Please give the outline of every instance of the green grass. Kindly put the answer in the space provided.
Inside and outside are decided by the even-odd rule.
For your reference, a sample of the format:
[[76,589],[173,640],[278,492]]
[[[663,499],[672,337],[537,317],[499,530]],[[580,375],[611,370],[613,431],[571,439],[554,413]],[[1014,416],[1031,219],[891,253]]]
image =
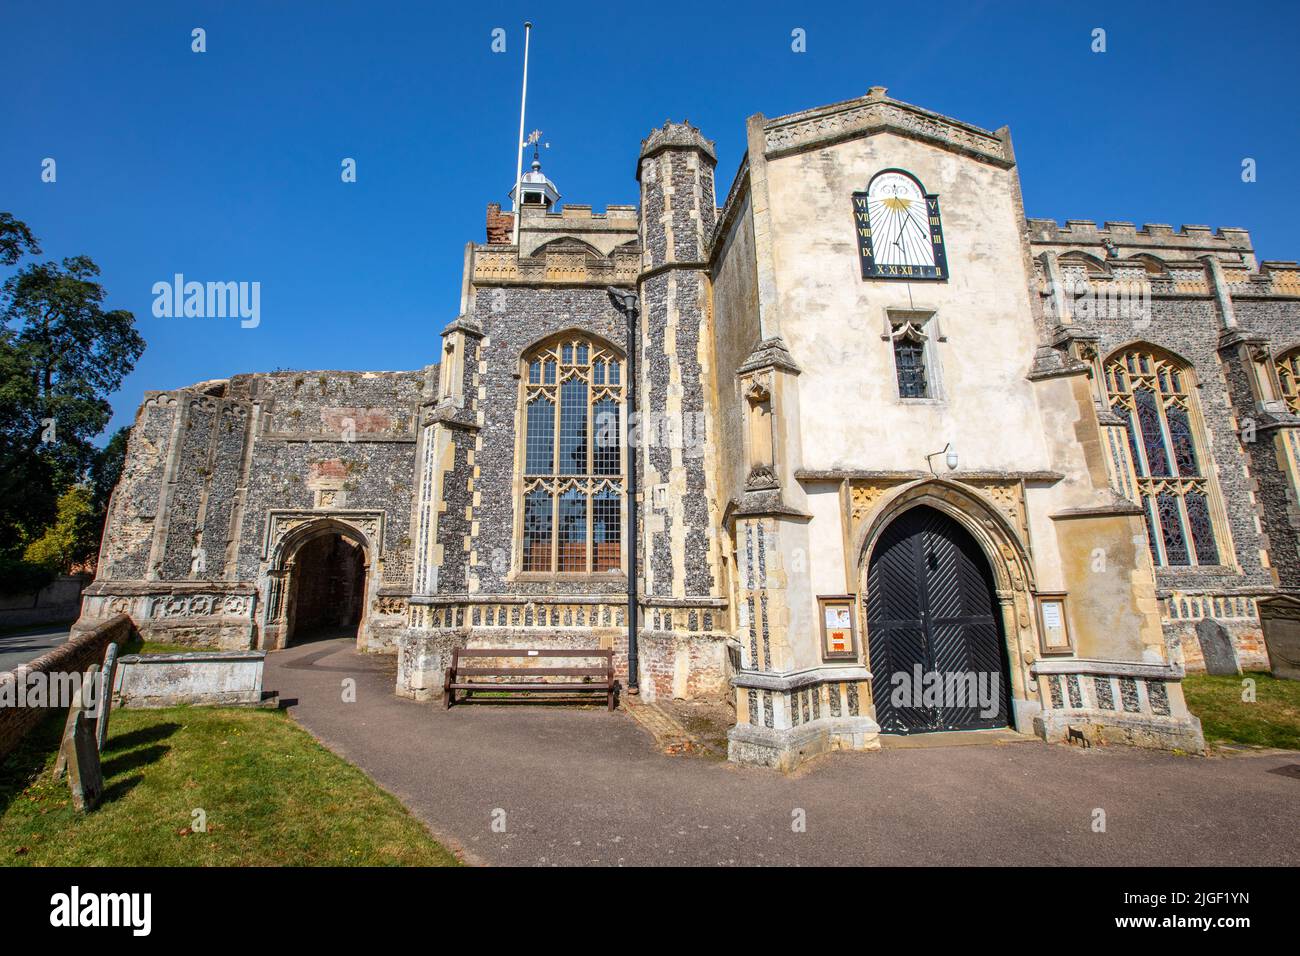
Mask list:
[[[1182,684],[1188,707],[1200,720],[1207,742],[1221,742],[1300,750],[1300,681],[1278,680],[1266,672],[1249,672],[1239,676],[1186,675]],[[1254,680],[1256,701],[1243,702],[1243,681],[1248,678]]]
[[119,656],[186,653],[210,649],[195,646],[146,641],[134,633],[123,646],[119,648]]
[[[356,768],[329,751],[280,711],[176,707],[164,710],[121,710],[113,712],[104,755],[105,797],[98,809],[84,816],[72,808],[67,783],[53,781],[51,771],[64,716],[54,713],[0,765],[0,864],[96,866],[319,865],[456,865],[458,860],[394,799]],[[194,809],[206,810],[207,833],[192,831]]]
[[209,648],[198,647],[191,645],[178,645],[146,641],[138,644],[136,648],[126,653],[142,655],[153,655],[187,653],[209,650]]

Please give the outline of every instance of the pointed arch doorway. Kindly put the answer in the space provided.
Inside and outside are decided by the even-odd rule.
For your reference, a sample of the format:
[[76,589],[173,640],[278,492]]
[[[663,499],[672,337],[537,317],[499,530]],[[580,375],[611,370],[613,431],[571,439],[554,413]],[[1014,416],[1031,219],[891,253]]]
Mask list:
[[318,535],[305,543],[294,554],[288,620],[287,640],[290,645],[317,640],[347,636],[356,640],[365,602],[366,556],[362,545],[337,532]]
[[264,607],[265,611],[261,648],[272,650],[327,637],[353,637],[360,651],[367,647],[367,605],[374,582],[372,578],[374,541],[382,539],[379,518],[360,514],[300,517],[297,513],[286,512],[273,515],[268,535],[268,563],[265,573]]
[[872,551],[867,573],[868,644],[877,718],[883,733],[903,734],[1006,727],[1010,722],[1010,680],[1001,617],[991,568],[980,544],[955,519],[932,507],[917,505],[898,514],[879,536]]

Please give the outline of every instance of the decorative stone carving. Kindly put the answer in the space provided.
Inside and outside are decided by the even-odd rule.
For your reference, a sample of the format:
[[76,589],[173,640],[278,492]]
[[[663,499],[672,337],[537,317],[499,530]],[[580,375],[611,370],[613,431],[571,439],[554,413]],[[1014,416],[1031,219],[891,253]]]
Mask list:
[[273,510],[268,514],[266,535],[264,541],[264,557],[271,558],[277,555],[286,536],[291,532],[311,522],[327,518],[332,521],[345,525],[363,536],[372,554],[377,554],[382,540],[384,514],[380,511],[340,510],[323,511],[287,511]]
[[[152,620],[175,618],[216,616],[247,617],[252,609],[252,598],[248,595],[225,595],[206,593],[157,595],[146,599],[145,618]],[[114,601],[125,601],[130,602],[130,598],[115,598]]]
[[1028,528],[1021,485],[1015,480],[994,482],[973,482],[1008,520],[1023,542],[1028,541]]
[[874,509],[878,501],[889,489],[897,484],[897,482],[876,484],[856,484],[851,487],[850,492],[852,524],[855,529],[859,527],[861,523]]
[[852,134],[882,128],[893,128],[949,144],[999,162],[1010,164],[1002,141],[994,135],[923,110],[883,99],[855,106],[826,112],[798,114],[786,121],[769,127],[765,132],[766,150],[773,152],[809,145],[822,140],[842,138]]
[[374,607],[376,611],[381,614],[396,615],[404,615],[408,607],[408,601],[403,598],[392,596],[382,596],[376,600]]

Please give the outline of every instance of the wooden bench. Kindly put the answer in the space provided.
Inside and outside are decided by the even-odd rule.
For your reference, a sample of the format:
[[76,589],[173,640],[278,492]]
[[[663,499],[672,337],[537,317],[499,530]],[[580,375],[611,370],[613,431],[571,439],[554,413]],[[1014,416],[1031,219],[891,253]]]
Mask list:
[[[614,675],[612,650],[562,649],[455,649],[444,682],[444,704],[448,709],[455,704],[458,691],[464,691],[467,699],[474,692],[495,692],[513,694],[544,693],[553,694],[604,693],[610,711],[615,709],[616,684]],[[473,659],[531,659],[584,658],[600,661],[599,666],[548,667],[522,666],[474,666]],[[554,678],[581,678],[585,680],[548,681],[538,680],[497,680],[501,678]],[[468,666],[461,662],[466,659],[472,661]]]

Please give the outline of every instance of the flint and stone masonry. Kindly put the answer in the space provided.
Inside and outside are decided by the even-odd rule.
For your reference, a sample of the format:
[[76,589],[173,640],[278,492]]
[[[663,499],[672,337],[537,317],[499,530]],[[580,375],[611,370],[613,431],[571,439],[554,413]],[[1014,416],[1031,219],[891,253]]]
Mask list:
[[[689,124],[669,122],[646,137],[636,160],[640,207],[567,205],[535,161],[510,212],[488,204],[485,242],[466,245],[460,312],[426,348],[431,363],[413,372],[261,372],[148,394],[138,413],[80,629],[126,613],[146,638],[203,648],[273,651],[320,634],[355,634],[357,650],[398,656],[396,694],[435,699],[453,647],[609,648],[627,680],[627,507],[638,508],[638,679],[643,696],[726,700],[735,707],[731,759],[785,769],[828,749],[876,750],[881,734],[1003,725],[1059,741],[1070,732],[1148,746],[1202,750],[1199,722],[1186,710],[1179,679],[1211,658],[1244,667],[1268,666],[1260,603],[1283,621],[1300,596],[1300,267],[1257,259],[1245,230],[1026,219],[1009,130],[986,131],[891,98],[875,87],[865,97],[776,118],[750,117],[746,151],[721,208],[716,203],[714,145]],[[984,713],[891,696],[914,671],[978,669],[1002,688],[1007,706]],[[629,331],[609,289],[636,292],[635,381],[627,376]],[[634,439],[640,492],[629,501],[624,441]],[[640,415],[625,415],[632,389]]]

